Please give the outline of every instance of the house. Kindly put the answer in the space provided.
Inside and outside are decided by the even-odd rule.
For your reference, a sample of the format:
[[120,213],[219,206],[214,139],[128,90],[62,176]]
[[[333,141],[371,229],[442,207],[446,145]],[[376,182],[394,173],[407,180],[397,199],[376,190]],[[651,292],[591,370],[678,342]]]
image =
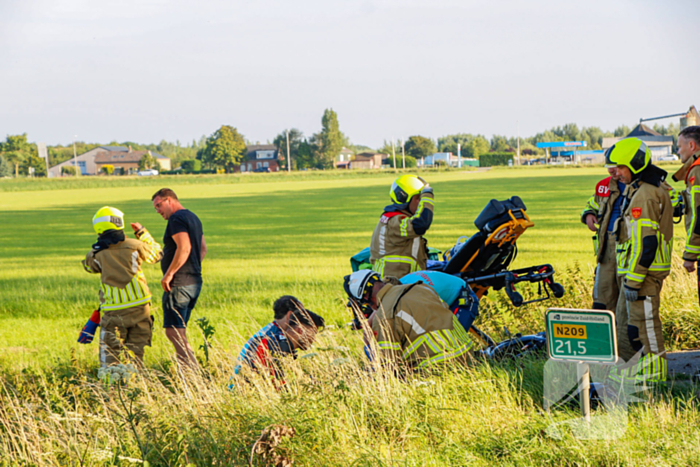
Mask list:
[[345,147],[343,147],[340,152],[340,153],[336,158],[335,162],[336,168],[343,168],[347,169],[351,160],[354,155],[354,151]]
[[234,172],[251,172],[257,169],[263,170],[267,168],[271,172],[276,172],[280,170],[279,157],[279,152],[276,146],[272,144],[266,144],[264,145],[251,145],[247,147],[247,152],[246,157],[239,167],[234,168]]
[[364,153],[357,154],[354,159],[350,163],[350,169],[380,169],[382,166],[382,161],[386,156],[385,154],[370,152],[362,152]]
[[[54,166],[49,169],[49,178],[61,177],[63,167],[74,167],[76,161],[81,175],[96,175],[100,173],[101,167],[96,164],[96,159],[99,155],[109,153],[128,153],[131,147],[115,146],[100,146]],[[171,160],[159,154],[152,153],[160,165],[163,170],[171,170]],[[146,151],[140,151],[141,157]]]
[[630,137],[636,137],[643,141],[651,151],[652,161],[657,161],[662,157],[672,155],[673,136],[664,136],[652,129],[641,123],[640,122],[626,137],[613,137],[603,138],[602,147],[604,151],[608,149],[622,139]]
[[101,173],[102,169],[105,165],[111,165],[115,168],[114,174],[135,174],[139,169],[139,163],[142,157],[147,154],[153,156],[161,167],[161,170],[171,170],[171,160],[161,155],[147,150],[139,151],[134,151],[130,146],[125,148],[120,146],[112,147],[108,146],[109,150],[102,151],[97,154],[94,161],[97,173]]

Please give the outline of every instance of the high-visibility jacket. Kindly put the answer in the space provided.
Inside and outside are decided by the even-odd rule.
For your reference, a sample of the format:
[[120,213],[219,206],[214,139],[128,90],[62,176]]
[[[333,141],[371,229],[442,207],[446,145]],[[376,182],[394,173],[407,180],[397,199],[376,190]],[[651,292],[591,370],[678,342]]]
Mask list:
[[674,180],[679,181],[684,180],[686,184],[686,190],[683,192],[685,224],[687,234],[685,249],[682,256],[684,260],[691,261],[696,261],[700,255],[700,153],[693,155],[673,177]]
[[386,207],[373,233],[370,248],[370,259],[373,269],[378,272],[381,277],[390,276],[400,278],[409,273],[426,269],[428,256],[427,249],[427,241],[422,237],[427,231],[432,223],[434,204],[434,197],[432,193],[423,193],[415,214],[411,215],[409,211],[405,210],[405,205],[391,205]]
[[373,320],[372,327],[376,337],[379,351],[390,361],[407,363],[411,366],[421,368],[435,363],[449,360],[465,355],[474,345],[467,332],[433,289],[421,283],[404,285],[385,285],[379,292],[377,296],[379,307]]
[[83,266],[88,273],[101,273],[101,283],[100,298],[102,311],[120,310],[146,304],[151,301],[151,294],[141,267],[143,261],[153,265],[161,260],[163,255],[161,247],[144,227],[135,233],[138,239],[126,239],[105,249],[91,250],[82,262]]
[[607,177],[599,182],[596,186],[595,194],[588,200],[581,215],[581,222],[585,224],[587,215],[592,214],[596,217],[599,227],[594,238],[594,248],[598,263],[602,262],[606,247],[605,243],[606,235],[614,205],[617,200],[621,195],[618,182],[611,177]]
[[640,295],[647,295],[644,285],[645,278],[649,276],[662,281],[670,274],[673,233],[673,209],[667,183],[663,182],[666,172],[651,165],[657,172],[656,176],[634,181],[625,190],[621,217],[617,222],[617,261],[618,275],[624,276],[623,284],[626,288],[640,290]]

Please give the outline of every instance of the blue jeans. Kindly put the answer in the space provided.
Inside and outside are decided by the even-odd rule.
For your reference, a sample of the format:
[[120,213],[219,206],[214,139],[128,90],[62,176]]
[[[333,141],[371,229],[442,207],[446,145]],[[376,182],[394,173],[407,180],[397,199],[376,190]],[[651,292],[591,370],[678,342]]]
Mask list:
[[162,299],[162,305],[164,317],[163,328],[186,328],[192,311],[196,303],[202,288],[202,283],[184,286],[177,286],[171,287],[171,292],[164,292]]

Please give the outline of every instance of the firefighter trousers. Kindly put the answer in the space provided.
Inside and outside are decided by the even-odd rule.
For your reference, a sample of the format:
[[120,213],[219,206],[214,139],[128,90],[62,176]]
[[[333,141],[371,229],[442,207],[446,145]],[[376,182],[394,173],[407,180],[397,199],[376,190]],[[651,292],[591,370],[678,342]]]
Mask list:
[[610,233],[606,232],[601,240],[605,242],[605,249],[603,255],[602,261],[597,264],[596,268],[595,279],[592,296],[593,300],[593,309],[603,309],[615,312],[617,307],[621,280],[617,274],[616,247],[615,239]]
[[616,312],[617,333],[619,356],[625,362],[630,362],[637,353],[641,351],[641,356],[638,361],[636,371],[637,377],[641,377],[648,382],[658,382],[666,380],[666,354],[659,311],[660,305],[660,294],[663,282],[654,278],[646,277],[642,289],[648,294],[640,297],[636,302],[626,302],[623,289],[621,289]]
[[135,359],[134,363],[140,365],[143,359],[145,346],[151,346],[153,319],[150,313],[150,304],[147,304],[120,310],[104,311],[100,324],[101,328],[100,335],[100,362],[102,367],[120,363],[126,363],[130,361],[130,354],[123,356],[126,351],[132,352]]

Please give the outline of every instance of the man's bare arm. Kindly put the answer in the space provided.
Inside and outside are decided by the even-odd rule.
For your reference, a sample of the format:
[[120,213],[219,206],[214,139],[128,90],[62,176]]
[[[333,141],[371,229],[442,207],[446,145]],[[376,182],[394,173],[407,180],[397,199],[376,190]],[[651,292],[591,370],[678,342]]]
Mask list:
[[161,281],[163,289],[167,292],[171,290],[170,285],[175,273],[184,265],[189,257],[191,250],[191,245],[188,233],[186,232],[180,232],[172,236],[177,246],[173,260]]
[[202,236],[201,245],[201,260],[203,261],[205,256],[207,252],[207,247],[204,236]]

